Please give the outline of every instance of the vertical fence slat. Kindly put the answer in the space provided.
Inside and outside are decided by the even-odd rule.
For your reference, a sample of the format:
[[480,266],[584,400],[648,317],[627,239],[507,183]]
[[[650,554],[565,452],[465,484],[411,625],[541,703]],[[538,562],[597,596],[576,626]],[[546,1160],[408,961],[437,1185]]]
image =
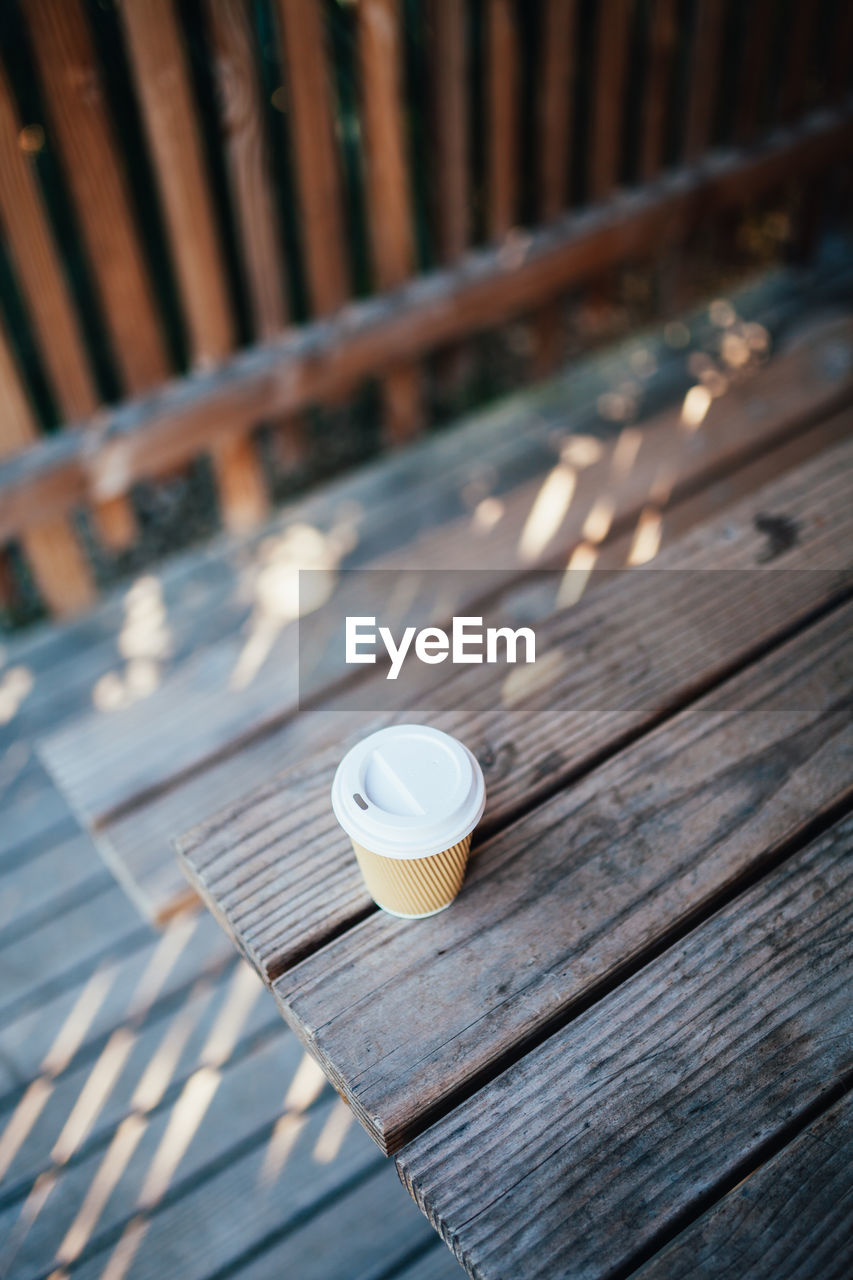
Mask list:
[[[5,70],[0,63],[0,217],[52,389],[64,419],[71,424],[89,417],[98,406],[98,396],[58,251],[48,221],[40,190],[28,160],[19,146],[20,123]],[[134,540],[136,529],[132,508],[127,500],[118,498],[98,506],[95,513],[99,530],[105,542],[114,549],[124,548]]]
[[96,280],[109,333],[126,391],[138,394],[163,380],[170,373],[166,350],[124,177],[124,166],[110,126],[109,113],[91,39],[80,0],[30,0],[22,7],[30,25],[45,101],[59,146],[92,272]]
[[609,198],[618,183],[628,45],[628,29],[632,5],[630,0],[602,0],[597,8],[597,44],[594,61],[595,73],[593,83],[593,119],[590,142],[589,171],[590,198],[596,203]]
[[433,221],[436,231],[437,256],[443,264],[450,265],[461,257],[469,243],[469,160],[466,85],[467,60],[466,51],[465,8],[455,0],[431,0],[428,11],[429,19],[430,53],[429,70],[435,160],[433,194]]
[[485,31],[486,96],[487,234],[491,241],[502,240],[517,222],[518,179],[519,68],[518,61],[518,34],[513,0],[487,0]]
[[[202,147],[186,58],[173,0],[123,0],[121,11],[133,71],[165,213],[168,234],[194,361],[199,365],[223,359],[234,346],[234,332],[223,260],[204,167]],[[242,528],[263,516],[269,503],[259,460],[252,440],[246,434],[211,449],[218,480],[223,517],[230,528]],[[235,492],[240,496],[233,504],[228,497]]]
[[[537,93],[537,204],[539,219],[544,222],[554,221],[567,207],[569,202],[570,150],[573,117],[575,64],[576,0],[545,0],[542,13],[539,59],[542,71]],[[558,364],[561,353],[563,306],[560,300],[554,300],[535,313],[532,329],[534,348],[532,370],[535,377],[545,377]]]
[[[27,561],[40,591],[49,609],[56,614],[68,614],[84,608],[94,597],[95,589],[86,559],[67,518],[57,518],[23,532],[20,539]],[[0,326],[0,457],[7,456],[26,448],[38,439],[38,431],[22,381],[4,329]]]
[[790,121],[802,113],[806,103],[808,75],[812,67],[815,43],[815,25],[819,6],[815,0],[801,1],[792,6],[786,49],[786,55],[782,86],[781,111],[783,120]]
[[539,151],[539,215],[544,222],[553,221],[566,207],[568,202],[570,151],[575,62],[575,31],[576,9],[575,0],[546,0],[543,12],[542,43],[542,78],[538,97]]
[[98,405],[98,397],[60,259],[49,226],[40,192],[29,160],[18,143],[21,127],[4,67],[0,63],[0,214],[22,292],[26,302],[52,388],[65,418],[70,421],[90,416]]
[[737,140],[743,144],[753,140],[757,134],[762,93],[766,83],[774,7],[773,0],[755,0],[747,9],[747,24],[739,82],[738,107],[735,128]]
[[688,163],[697,160],[708,146],[713,126],[713,116],[719,82],[719,67],[724,17],[724,0],[698,0],[694,35],[690,63],[690,77],[686,121],[684,155]]
[[306,263],[307,284],[314,315],[325,316],[342,306],[350,294],[349,270],[346,255],[347,236],[343,213],[343,195],[340,158],[335,135],[335,109],[322,6],[314,0],[278,0],[289,109],[288,116],[294,153],[295,177],[301,212],[301,231]]
[[666,108],[672,76],[677,34],[675,0],[654,0],[651,17],[646,55],[647,61],[647,80],[644,98],[640,162],[640,172],[644,180],[649,181],[658,175],[662,167],[666,118]]
[[269,151],[265,134],[257,68],[254,57],[249,0],[206,0],[225,155],[256,337],[269,338],[287,326],[288,314],[284,275],[271,180]]
[[[402,54],[397,0],[360,0],[357,9],[366,174],[373,269],[376,287],[381,291],[392,289],[410,277],[415,268],[413,222],[403,123]],[[412,435],[420,425],[420,390],[417,366],[406,364],[389,371],[383,380],[387,435],[396,442]]]
[[204,172],[201,145],[189,81],[188,68],[172,0],[123,0],[120,8],[137,93],[154,162],[194,362],[205,363],[221,360],[233,347],[234,333],[220,248]]
[[839,101],[853,89],[853,5],[847,0],[841,0],[831,43],[828,83],[828,92],[830,100],[834,103]]

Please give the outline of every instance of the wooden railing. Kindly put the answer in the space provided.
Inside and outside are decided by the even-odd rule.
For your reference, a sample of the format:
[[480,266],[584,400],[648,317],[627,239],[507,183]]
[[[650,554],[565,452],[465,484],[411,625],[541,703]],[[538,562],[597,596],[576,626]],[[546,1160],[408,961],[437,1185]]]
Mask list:
[[263,422],[293,433],[309,405],[340,401],[370,377],[379,381],[385,440],[399,444],[425,427],[424,357],[520,315],[529,316],[546,366],[556,324],[555,299],[619,263],[656,258],[662,244],[682,243],[696,225],[789,186],[811,184],[852,152],[853,116],[848,98],[853,22],[850,4],[795,4],[784,29],[784,5],[727,2],[515,0],[268,0],[120,0],[115,9],[87,0],[20,0],[4,9],[0,71],[0,214],[9,282],[0,339],[0,538],[18,542],[48,606],[59,613],[81,607],[93,594],[92,573],[71,516],[83,504],[104,547],[122,549],[136,537],[130,486],[210,453],[225,522],[239,528],[261,517],[269,499],[252,432]]

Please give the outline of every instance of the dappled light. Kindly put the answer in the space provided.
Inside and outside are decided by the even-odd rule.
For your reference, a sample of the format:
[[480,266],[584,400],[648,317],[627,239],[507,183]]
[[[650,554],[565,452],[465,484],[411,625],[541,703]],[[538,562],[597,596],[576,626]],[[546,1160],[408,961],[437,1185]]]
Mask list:
[[556,608],[567,608],[579,601],[585,590],[598,556],[596,548],[586,543],[581,543],[574,548],[558,588],[556,603]]
[[117,648],[125,663],[124,669],[108,671],[96,681],[92,695],[95,709],[106,712],[121,710],[139,700],[151,696],[160,685],[162,665],[170,653],[171,638],[161,584],[154,575],[145,575],[137,580],[126,593],[124,600],[124,620],[117,639]]
[[313,1157],[318,1163],[325,1164],[331,1163],[339,1153],[341,1146],[354,1118],[350,1108],[342,1098],[338,1097],[319,1135],[313,1151]]
[[[337,579],[336,570],[342,559],[357,542],[356,526],[358,514],[350,511],[343,514],[330,532],[325,533],[303,522],[292,525],[281,534],[265,539],[259,547],[251,584],[254,606],[248,625],[248,633],[230,677],[230,688],[237,690],[247,687],[254,679],[266,660],[282,630],[302,616],[321,608],[331,596]],[[300,570],[313,570],[309,575],[300,579]]]
[[650,562],[657,554],[660,547],[662,533],[662,517],[660,512],[654,508],[648,507],[642,511],[638,520],[627,561],[629,566],[637,566]]
[[522,562],[529,564],[538,560],[556,535],[569,509],[577,481],[577,471],[564,463],[560,463],[549,474],[543,483],[534,501],[521,533],[519,541],[519,557]]
[[34,680],[32,673],[26,666],[17,665],[0,672],[0,724],[6,724],[12,720],[33,688]]

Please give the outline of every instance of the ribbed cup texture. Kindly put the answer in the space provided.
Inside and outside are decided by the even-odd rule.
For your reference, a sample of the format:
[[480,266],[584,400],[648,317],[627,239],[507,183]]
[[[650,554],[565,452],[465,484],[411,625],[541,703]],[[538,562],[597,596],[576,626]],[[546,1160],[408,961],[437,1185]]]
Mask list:
[[457,895],[464,879],[471,839],[471,834],[443,852],[421,859],[394,859],[375,854],[356,843],[352,842],[368,891],[379,906],[395,914],[412,917],[429,915],[449,905]]

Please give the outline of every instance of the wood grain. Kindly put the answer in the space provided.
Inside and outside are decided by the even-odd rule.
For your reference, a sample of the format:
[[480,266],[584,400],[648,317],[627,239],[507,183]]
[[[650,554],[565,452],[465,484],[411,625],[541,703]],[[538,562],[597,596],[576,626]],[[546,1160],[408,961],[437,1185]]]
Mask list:
[[92,426],[85,447],[69,439],[46,441],[22,460],[0,464],[0,537],[12,536],[32,520],[34,509],[54,513],[89,495],[101,499],[123,492],[133,480],[180,463],[217,439],[242,433],[242,423],[291,412],[350,388],[365,376],[531,310],[572,285],[597,275],[608,265],[642,255],[667,237],[678,238],[711,213],[736,206],[792,176],[803,178],[831,164],[848,149],[853,126],[845,110],[810,119],[745,154],[734,152],[718,158],[713,167],[664,177],[651,188],[622,195],[603,208],[567,218],[556,227],[534,233],[512,254],[503,249],[477,251],[451,270],[423,275],[384,299],[355,304],[333,322],[305,327],[300,333],[230,359],[217,371],[165,389],[146,403],[130,403]]
[[589,161],[589,198],[594,202],[601,202],[609,198],[618,184],[623,133],[623,112],[628,45],[628,28],[633,8],[632,0],[602,0],[596,11],[596,45]]
[[739,142],[748,143],[755,137],[759,129],[762,100],[768,89],[767,75],[769,56],[772,41],[774,13],[778,13],[778,8],[769,0],[757,0],[747,8],[746,26],[739,81],[738,103],[734,129]]
[[684,144],[684,155],[688,162],[697,161],[712,139],[716,98],[720,82],[719,65],[722,49],[722,40],[725,12],[722,0],[698,0],[696,11],[691,57],[688,99],[686,113]]
[[656,177],[662,168],[666,121],[666,108],[669,97],[677,38],[675,0],[655,0],[651,13],[646,57],[647,79],[644,95],[640,165],[641,176],[647,181]]
[[16,272],[38,338],[40,351],[63,414],[71,422],[90,416],[98,405],[98,398],[58,251],[49,226],[43,200],[30,161],[18,143],[21,127],[5,70],[0,63],[0,213]]
[[[133,807],[115,820],[106,822],[98,831],[96,839],[107,863],[121,870],[122,877],[143,915],[157,924],[173,915],[177,908],[188,905],[186,879],[173,855],[173,836],[203,822],[211,813],[239,800],[256,787],[258,778],[279,772],[283,766],[323,747],[330,736],[332,718],[312,717],[289,723],[160,794]],[[717,516],[721,507],[765,484],[775,475],[800,464],[839,439],[834,433],[840,422],[835,420],[825,428],[821,427],[768,454],[730,478],[667,510],[664,536],[679,537],[695,523]],[[630,542],[625,536],[607,542],[601,549],[599,564],[606,568],[624,564]],[[501,599],[505,608],[513,608],[514,591]],[[588,584],[588,591],[596,589],[595,575]],[[351,719],[364,723],[355,712]]]
[[302,218],[302,235],[310,300],[315,317],[331,314],[343,305],[350,293],[349,268],[344,249],[347,243],[339,152],[335,137],[332,86],[321,6],[310,0],[278,0],[289,106],[289,125],[294,153],[296,183]]
[[[851,916],[853,824],[847,819],[709,920],[507,1071],[409,1147],[398,1160],[403,1179],[472,1276],[489,1280],[522,1280],[564,1274],[600,1277],[630,1271],[632,1259],[653,1248],[723,1186],[755,1168],[765,1148],[808,1120],[853,1073],[849,987],[853,971]],[[773,1248],[775,1233],[762,1240],[753,1234],[753,1247]]]
[[[358,0],[357,15],[365,162],[374,282],[379,292],[395,289],[415,272],[413,222],[404,136],[401,39],[398,0]],[[386,436],[397,444],[417,434],[421,424],[419,374],[413,365],[398,365],[383,381]]]
[[574,115],[575,39],[577,18],[575,0],[548,0],[543,10],[542,53],[543,74],[538,99],[539,177],[539,209],[541,218],[547,222],[557,217],[568,205],[569,176],[571,163],[570,150]]
[[[843,522],[836,548],[844,547],[850,481],[833,482],[844,469],[830,454],[819,464],[790,477],[747,500],[660,557],[661,566],[696,565],[695,583],[687,573],[656,574],[652,597],[641,575],[631,575],[602,587],[589,598],[536,629],[542,653],[582,652],[583,664],[551,660],[548,686],[513,706],[500,697],[502,676],[485,667],[451,680],[447,705],[459,704],[465,712],[436,714],[436,723],[462,737],[480,757],[487,779],[486,829],[497,829],[522,809],[540,801],[633,732],[652,723],[706,681],[768,642],[776,629],[822,599],[834,576],[821,573],[757,576],[748,573],[738,589],[738,574],[702,574],[701,566],[745,567],[756,564],[754,513],[765,508],[789,511],[803,532],[802,555],[814,538],[815,564],[828,563],[819,549],[827,509]],[[347,734],[364,732],[364,717],[345,723],[330,749],[240,799],[180,842],[184,862],[195,886],[265,978],[270,979],[371,906],[345,841],[340,838],[328,805],[328,789]],[[396,708],[383,690],[383,705],[405,720],[406,706]],[[801,505],[805,491],[815,496],[810,516]],[[753,606],[745,611],[735,603],[742,590]],[[809,563],[796,552],[787,564]],[[670,588],[674,607],[665,604]]]
[[518,52],[519,42],[513,0],[488,0],[485,15],[486,110],[487,124],[486,156],[487,178],[487,234],[493,242],[501,242],[517,223],[519,135],[519,77]]
[[[173,0],[122,0],[121,14],[164,209],[171,250],[179,281],[181,301],[194,363],[202,367],[222,360],[234,346],[235,336],[219,237],[204,168],[200,136],[189,81],[189,73]],[[228,526],[239,531],[260,519],[268,507],[267,491],[252,440],[245,433],[253,423],[243,419],[243,434],[212,450],[224,520]],[[275,285],[274,263],[267,268],[271,283]]]
[[437,258],[447,266],[461,257],[469,243],[469,162],[467,86],[468,64],[465,12],[455,0],[431,0],[428,9],[429,31],[429,77],[431,89],[430,111],[433,123],[434,172],[431,213],[436,235]]
[[238,231],[238,241],[246,276],[255,336],[267,339],[284,329],[289,320],[276,212],[271,184],[270,161],[254,54],[251,12],[247,0],[207,0],[206,11],[212,40],[213,66],[218,92],[223,143]]
[[[19,146],[20,125],[7,76],[0,64],[0,212],[19,281],[38,340],[40,353],[60,410],[67,425],[90,417],[98,407],[98,396],[58,250],[49,225],[44,203],[29,161]],[[95,510],[98,528],[108,547],[122,549],[130,545],[136,536],[136,524],[130,503],[119,497]],[[79,564],[71,579],[79,578]],[[53,521],[61,529],[62,521]]]
[[829,1280],[845,1280],[853,1267],[853,1097],[848,1093],[767,1163],[763,1164],[637,1272],[637,1280],[661,1280],[691,1275],[700,1280],[740,1280],[745,1274],[756,1280],[804,1280],[816,1274]]
[[[629,472],[620,472],[614,462],[618,440],[604,445],[598,462],[579,471],[570,509],[536,557],[520,556],[520,540],[530,513],[553,462],[546,454],[532,479],[511,493],[512,476],[525,466],[523,448],[512,466],[493,451],[491,463],[504,473],[505,513],[488,537],[472,538],[470,515],[448,519],[446,503],[463,487],[475,453],[455,461],[449,444],[436,454],[432,443],[423,458],[443,496],[440,503],[420,510],[412,479],[422,474],[416,467],[396,502],[376,511],[361,532],[361,543],[386,549],[384,555],[348,559],[349,566],[393,569],[447,565],[478,570],[467,582],[470,606],[486,591],[500,590],[533,565],[563,569],[582,532],[592,505],[604,492],[612,499],[614,527],[636,521],[662,471],[668,473],[673,498],[698,488],[830,413],[851,394],[842,356],[850,336],[846,320],[819,326],[795,348],[710,405],[701,433],[684,433],[678,410],[670,410],[644,425],[640,449]],[[121,739],[100,715],[43,745],[52,770],[83,820],[94,825],[141,793],[159,788],[264,726],[267,730],[291,716],[296,704],[295,638],[292,628],[282,628],[268,661],[244,690],[229,688],[246,636],[233,637],[224,647],[201,654],[184,672],[179,686],[172,682],[157,696],[125,711]],[[486,419],[477,435],[482,451],[484,435],[495,441]],[[157,740],[157,751],[140,752],[138,743]],[[395,492],[395,473],[390,472],[388,493]],[[582,402],[568,386],[576,412]],[[330,678],[341,675],[340,654]],[[827,382],[828,367],[839,380]]]
[[204,172],[200,138],[189,83],[188,70],[172,0],[123,0],[120,10],[165,215],[194,362],[203,364],[221,360],[232,348],[234,337],[218,236]]
[[[87,607],[94,595],[94,583],[87,563],[70,522],[64,515],[48,515],[47,519],[36,520],[21,536],[21,543],[39,589],[49,609],[59,615],[73,613]],[[29,400],[4,328],[0,324],[0,457],[26,449],[39,437]]]
[[[277,978],[273,988],[284,1014],[384,1151],[391,1154],[465,1092],[497,1070],[502,1059],[568,1016],[591,992],[737,883],[826,813],[853,795],[853,731],[849,719],[853,665],[848,636],[853,610],[848,606],[692,706],[482,845],[456,904],[429,930],[415,931],[379,912]],[[547,734],[548,716],[535,717]]]
[[22,9],[29,25],[44,98],[50,114],[50,127],[56,136],[91,269],[96,280],[114,353],[127,393],[138,394],[163,381],[170,368],[147,267],[137,231],[122,162],[112,130],[106,98],[81,0],[34,0]]

